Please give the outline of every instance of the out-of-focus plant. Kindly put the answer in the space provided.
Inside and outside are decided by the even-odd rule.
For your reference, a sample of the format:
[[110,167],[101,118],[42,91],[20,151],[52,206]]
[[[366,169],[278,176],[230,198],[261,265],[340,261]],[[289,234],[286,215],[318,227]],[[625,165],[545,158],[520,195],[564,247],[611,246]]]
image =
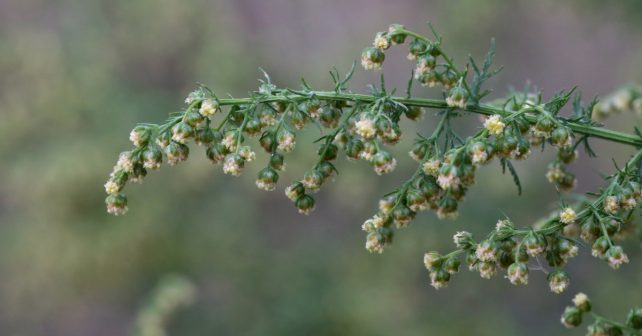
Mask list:
[[192,282],[182,276],[176,275],[168,275],[163,277],[150,295],[148,300],[142,308],[137,318],[135,329],[135,335],[142,336],[163,336],[167,334],[165,329],[169,319],[181,308],[192,304],[196,295],[196,290]]
[[[366,250],[379,253],[391,244],[395,231],[408,226],[418,212],[430,209],[441,219],[456,218],[459,205],[474,182],[477,169],[497,159],[503,172],[508,171],[521,194],[520,180],[512,161],[528,159],[533,148],[553,147],[558,152],[545,177],[561,192],[571,191],[576,184],[575,177],[566,167],[577,159],[579,146],[591,157],[596,156],[588,140],[598,138],[637,148],[637,153],[608,177],[606,187],[572,203],[562,197],[558,212],[530,227],[518,228],[510,218],[499,219],[494,230],[478,241],[469,232],[458,232],[453,236],[457,249],[449,253],[427,252],[423,258],[433,287],[444,288],[460,267],[463,257],[470,270],[477,271],[484,278],[491,278],[499,268],[506,270],[508,280],[514,284],[527,284],[530,270],[541,271],[547,275],[551,291],[561,293],[570,285],[570,278],[564,267],[568,260],[576,256],[581,245],[589,244],[593,255],[616,269],[630,260],[615,240],[627,237],[637,229],[633,221],[642,197],[641,180],[642,137],[638,129],[634,135],[603,128],[596,120],[616,111],[642,109],[642,91],[635,86],[626,87],[600,103],[596,98],[585,104],[575,89],[561,91],[546,100],[540,92],[527,87],[521,92],[510,92],[505,98],[486,103],[481,102],[491,91],[482,85],[501,70],[491,68],[495,50],[494,41],[481,64],[470,58],[464,67],[459,67],[444,50],[442,38],[431,28],[433,36],[429,38],[393,23],[387,31],[377,33],[372,47],[364,48],[360,64],[367,70],[378,70],[384,64],[386,49],[409,42],[408,59],[415,63],[404,96],[395,96],[395,90],[387,91],[383,76],[378,87],[370,86],[370,94],[353,93],[346,87],[354,72],[354,66],[343,78],[336,69],[330,72],[334,85],[331,91],[315,91],[304,81],[300,90],[277,87],[266,73],[258,89],[245,98],[222,98],[203,85],[188,95],[185,109],[171,114],[165,124],[139,124],[129,134],[135,148],[121,154],[106,184],[108,212],[117,215],[127,212],[128,202],[122,191],[127,182],[141,182],[149,170],[158,169],[164,161],[172,165],[185,161],[190,153],[189,141],[204,147],[206,156],[215,164],[222,164],[223,173],[237,176],[256,155],[247,140],[253,136],[271,157],[258,175],[255,185],[264,190],[273,191],[285,166],[284,156],[295,148],[297,133],[309,124],[315,125],[323,134],[316,140],[318,159],[300,180],[289,185],[284,191],[300,213],[309,214],[315,207],[314,192],[339,173],[333,162],[342,150],[348,159],[367,161],[379,176],[395,170],[397,161],[386,148],[398,143],[403,133],[399,123],[402,117],[415,121],[422,119],[426,108],[438,110],[439,121],[430,135],[418,134],[409,153],[418,163],[416,170],[403,184],[382,198],[376,214],[361,225],[366,234]],[[467,112],[486,116],[480,129],[468,138],[460,134],[451,126]],[[414,81],[426,87],[441,87],[443,99],[424,99],[411,96]],[[571,106],[569,116],[561,113],[567,104]]]

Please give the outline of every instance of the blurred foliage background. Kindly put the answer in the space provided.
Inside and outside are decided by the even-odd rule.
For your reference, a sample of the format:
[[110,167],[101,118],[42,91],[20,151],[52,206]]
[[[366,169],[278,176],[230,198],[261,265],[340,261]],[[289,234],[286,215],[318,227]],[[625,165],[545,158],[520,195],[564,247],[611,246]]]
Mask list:
[[[150,174],[143,186],[129,186],[130,212],[122,218],[105,214],[103,184],[119,152],[129,147],[127,134],[136,122],[162,122],[170,111],[178,109],[196,82],[204,82],[220,95],[241,96],[258,85],[259,65],[268,71],[278,85],[296,87],[303,75],[314,88],[330,88],[327,71],[333,65],[346,71],[377,32],[396,22],[421,32],[429,19],[445,37],[445,46],[461,64],[468,54],[482,57],[492,36],[498,39],[498,63],[506,68],[492,83],[500,94],[511,84],[519,88],[528,80],[544,90],[545,96],[577,84],[587,97],[606,94],[620,85],[642,79],[642,7],[638,1],[436,1],[330,0],[326,1],[248,0],[177,1],[169,0],[1,0],[0,9],[0,335],[129,335],[159,281],[171,273],[188,278],[195,293],[192,305],[177,312],[168,325],[169,335],[582,335],[584,330],[566,331],[558,318],[574,293],[584,290],[599,309],[621,320],[629,307],[642,303],[639,241],[626,243],[632,262],[616,273],[584,251],[570,266],[573,284],[563,296],[550,293],[543,274],[534,273],[529,287],[515,287],[499,276],[489,281],[465,270],[443,291],[431,289],[421,258],[426,249],[451,250],[451,235],[463,228],[479,235],[488,232],[503,212],[525,227],[554,209],[557,194],[543,177],[552,153],[537,154],[526,164],[517,164],[526,192],[519,198],[509,176],[503,176],[496,165],[481,170],[457,221],[440,221],[426,212],[396,238],[395,246],[382,255],[369,255],[363,247],[362,221],[374,212],[378,198],[403,180],[415,168],[405,153],[415,131],[429,132],[436,119],[429,113],[422,123],[405,127],[405,140],[397,150],[400,166],[394,174],[378,179],[366,164],[340,161],[338,180],[319,193],[317,211],[309,217],[300,216],[281,192],[269,193],[256,190],[253,179],[261,164],[252,164],[241,178],[228,177],[211,166],[199,148],[187,163]],[[573,165],[582,192],[601,186],[600,174],[612,171],[611,158],[622,161],[633,149],[594,140],[600,158]],[[389,51],[385,69],[388,86],[404,87],[410,68],[403,50]],[[297,152],[290,157],[280,190],[312,164],[311,145],[300,138]],[[378,78],[359,69],[351,88],[358,91]],[[608,127],[630,132],[632,115],[608,120]],[[309,128],[306,139],[313,140],[318,132]],[[429,97],[436,93],[418,89],[416,94]],[[478,118],[466,117],[472,128]]]

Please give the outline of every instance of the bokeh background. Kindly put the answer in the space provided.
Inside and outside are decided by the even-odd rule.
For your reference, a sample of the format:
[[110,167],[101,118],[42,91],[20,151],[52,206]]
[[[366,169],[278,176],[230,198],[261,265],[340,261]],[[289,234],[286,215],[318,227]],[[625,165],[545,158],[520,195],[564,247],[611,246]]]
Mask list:
[[[330,88],[327,71],[334,65],[346,71],[377,32],[396,22],[426,33],[425,20],[430,20],[445,37],[445,46],[460,64],[469,54],[482,57],[492,36],[498,39],[497,63],[506,68],[492,83],[500,95],[511,85],[518,87],[529,81],[543,89],[545,96],[577,84],[587,97],[606,94],[622,84],[642,81],[642,7],[639,1],[524,1],[242,0],[183,1],[167,0],[0,0],[0,335],[129,335],[159,282],[168,274],[178,274],[192,283],[197,294],[192,305],[176,313],[166,326],[169,335],[580,335],[584,330],[566,331],[559,322],[560,313],[576,291],[588,292],[598,310],[622,321],[629,307],[642,304],[640,241],[624,243],[632,261],[616,273],[584,251],[569,266],[573,283],[565,295],[551,294],[542,273],[533,273],[529,287],[514,287],[499,275],[490,281],[463,270],[444,291],[431,288],[421,260],[425,250],[449,251],[453,232],[464,229],[479,235],[489,231],[504,212],[525,227],[554,209],[558,195],[543,177],[552,152],[538,153],[527,163],[518,164],[525,192],[517,198],[514,184],[493,165],[481,170],[457,221],[438,221],[432,213],[421,214],[410,228],[398,233],[394,246],[382,255],[369,255],[363,247],[362,221],[374,212],[378,198],[404,180],[415,167],[405,153],[415,131],[428,132],[436,120],[430,113],[420,125],[405,124],[406,136],[397,153],[401,165],[394,174],[379,178],[364,164],[339,161],[340,177],[319,193],[317,211],[309,217],[299,215],[281,192],[267,193],[255,188],[254,177],[263,164],[252,164],[240,179],[224,175],[197,149],[187,163],[150,174],[143,186],[129,185],[130,212],[121,218],[105,214],[103,184],[119,152],[129,147],[128,132],[136,122],[162,122],[169,111],[176,110],[197,81],[207,84],[221,95],[241,96],[258,86],[259,66],[267,70],[278,85],[297,87],[301,76],[318,89]],[[572,168],[579,178],[579,192],[600,187],[600,174],[612,171],[611,157],[622,162],[633,149],[594,140],[599,159],[578,161]],[[319,133],[310,127],[288,162],[288,172],[281,177],[280,190],[313,163],[310,141]],[[410,68],[403,50],[389,51],[385,70],[388,86],[404,87]],[[641,120],[625,115],[608,121],[607,126],[628,132]],[[357,92],[378,78],[359,69],[351,86]],[[417,90],[418,96],[435,97],[435,92]]]

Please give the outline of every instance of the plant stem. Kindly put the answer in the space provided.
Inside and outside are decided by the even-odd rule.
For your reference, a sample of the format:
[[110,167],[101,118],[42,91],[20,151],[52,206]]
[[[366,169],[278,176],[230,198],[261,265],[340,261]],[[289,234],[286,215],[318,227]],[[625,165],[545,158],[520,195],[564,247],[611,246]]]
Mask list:
[[[351,93],[338,93],[330,91],[314,91],[306,92],[310,96],[305,95],[295,95],[291,91],[277,90],[275,95],[268,96],[257,99],[262,103],[281,102],[300,101],[308,99],[311,95],[320,100],[329,101],[347,101],[367,103],[373,103],[381,98],[373,95]],[[593,126],[584,125],[579,123],[571,122],[567,122],[568,127],[572,129],[574,132],[610,141],[642,148],[642,138],[636,135]],[[449,108],[445,100],[441,99],[429,99],[397,97],[391,97],[388,99],[407,106],[413,106],[440,109],[444,109]],[[518,112],[485,104],[478,105],[468,105],[463,109],[469,112],[485,115],[512,113]],[[230,98],[228,99],[219,99],[219,105],[231,105],[250,104],[256,102],[257,98],[242,98],[234,99]],[[536,124],[536,116],[525,114],[524,117],[530,124]]]

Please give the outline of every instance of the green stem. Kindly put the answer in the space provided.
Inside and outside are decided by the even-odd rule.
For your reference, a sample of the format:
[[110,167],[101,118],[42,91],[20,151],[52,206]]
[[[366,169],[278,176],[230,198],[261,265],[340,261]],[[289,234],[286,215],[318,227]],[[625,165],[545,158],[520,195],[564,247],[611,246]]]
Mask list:
[[[573,122],[565,123],[576,133],[582,134],[618,143],[625,144],[637,147],[642,147],[642,138],[636,135]],[[310,91],[308,95],[314,95],[316,99],[327,101],[347,101],[367,103],[375,103],[380,97],[371,95],[352,93],[339,93],[327,91]],[[390,97],[389,99],[404,105],[440,109],[446,109],[449,107],[444,99],[429,99],[397,97]],[[484,104],[477,105],[468,105],[464,110],[473,113],[488,115],[511,113],[515,113],[520,112]],[[301,101],[309,99],[307,95],[300,95],[290,96],[291,92],[281,91],[276,91],[280,94],[267,97],[261,99],[261,102],[278,102]],[[234,99],[231,98],[227,99],[220,99],[219,102],[222,106],[228,105],[249,104],[255,102],[256,98],[242,98]],[[536,116],[525,114],[522,116],[531,124],[535,124],[537,120]]]
[[633,335],[638,335],[638,331],[626,325],[621,323],[604,317],[593,312],[591,312],[591,314],[595,320],[600,321],[606,322],[613,325],[629,331],[633,332]]

